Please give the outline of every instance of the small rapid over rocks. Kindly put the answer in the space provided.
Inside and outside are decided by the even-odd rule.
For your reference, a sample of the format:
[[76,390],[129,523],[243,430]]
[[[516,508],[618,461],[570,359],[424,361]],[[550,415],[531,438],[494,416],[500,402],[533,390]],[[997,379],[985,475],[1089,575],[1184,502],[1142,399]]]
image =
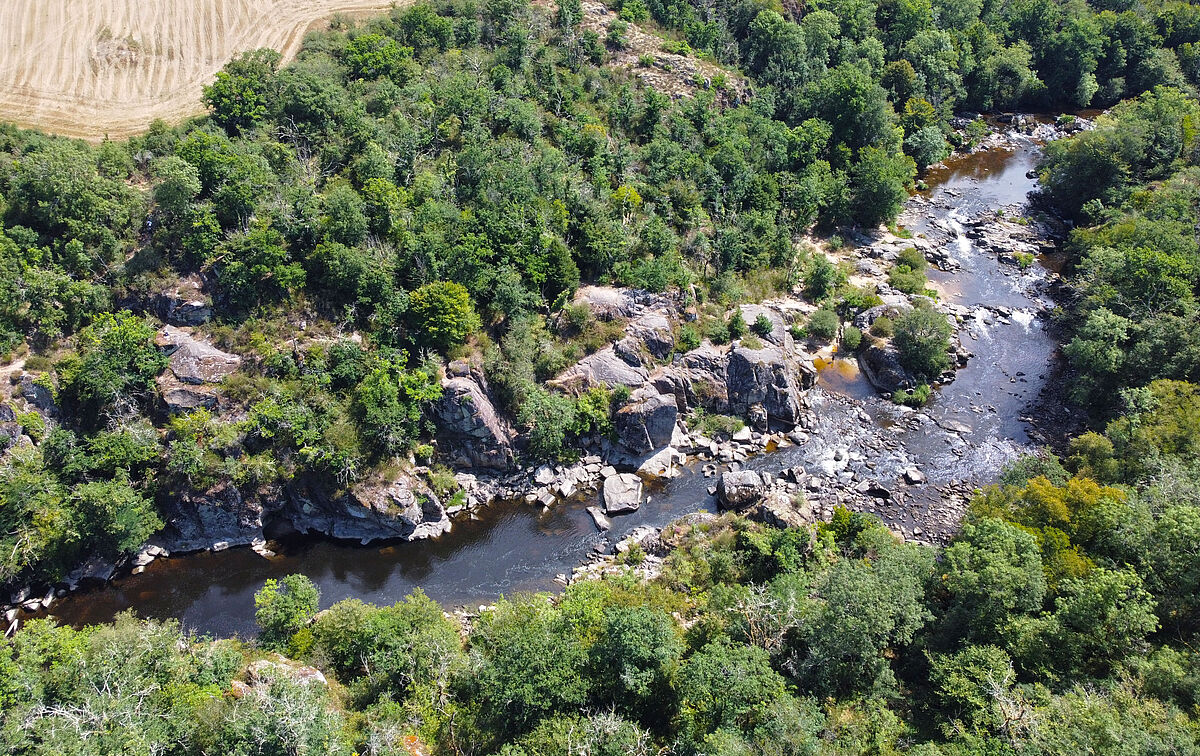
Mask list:
[[[49,613],[72,625],[105,621],[126,608],[146,617],[178,617],[187,628],[222,635],[254,633],[253,594],[269,578],[302,571],[321,587],[323,605],[351,596],[379,604],[392,603],[418,587],[444,604],[475,606],[516,591],[553,589],[579,570],[595,573],[616,544],[643,537],[688,513],[761,502],[764,517],[781,522],[829,517],[836,505],[876,514],[910,541],[942,542],[953,533],[972,492],[1036,443],[1028,415],[1052,374],[1057,346],[1045,323],[1057,274],[1042,261],[1053,249],[1054,227],[1026,206],[1040,149],[1035,137],[1015,129],[993,138],[986,149],[930,169],[927,191],[911,198],[898,223],[912,239],[881,231],[853,239],[836,254],[854,269],[853,281],[881,283],[885,303],[900,306],[902,298],[889,299],[885,270],[902,248],[916,247],[930,263],[929,284],[938,293],[936,308],[956,323],[959,365],[925,408],[911,410],[879,395],[866,376],[878,366],[827,352],[811,357],[793,344],[785,324],[813,309],[798,299],[743,307],[743,318],[779,320],[768,339],[723,350],[704,345],[663,368],[652,370],[658,342],[670,352],[670,326],[652,306],[637,307],[628,338],[587,358],[558,379],[560,385],[597,383],[634,385],[632,401],[615,420],[623,442],[589,451],[578,465],[511,472],[511,430],[500,417],[477,411],[486,397],[486,383],[474,365],[451,365],[446,398],[439,407],[444,447],[457,449],[460,482],[471,504],[437,512],[437,538],[366,545],[273,531],[268,521],[257,549],[212,550],[139,564],[137,572],[51,602]],[[687,426],[689,410],[718,405],[751,421],[739,433],[703,433]]]

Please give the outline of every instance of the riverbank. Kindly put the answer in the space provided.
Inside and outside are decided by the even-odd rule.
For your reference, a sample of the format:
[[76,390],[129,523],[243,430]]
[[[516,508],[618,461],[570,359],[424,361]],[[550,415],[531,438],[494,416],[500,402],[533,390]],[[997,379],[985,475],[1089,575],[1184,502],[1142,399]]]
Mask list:
[[[1019,217],[1012,207],[1036,185],[1028,175],[1037,159],[1037,144],[1026,135],[1009,132],[1001,161],[990,151],[948,161],[945,179],[908,204],[898,224],[918,240],[936,269],[929,274],[939,293],[939,305],[958,322],[959,338],[972,356],[926,408],[915,410],[894,405],[867,387],[853,360],[823,360],[815,385],[796,396],[796,428],[789,433],[752,430],[740,440],[672,433],[668,463],[653,475],[645,469],[645,495],[638,511],[608,518],[613,529],[599,532],[587,507],[598,506],[605,473],[635,472],[655,452],[639,462],[615,447],[585,455],[578,465],[524,470],[514,474],[463,471],[458,478],[469,498],[447,507],[451,531],[431,540],[366,546],[289,535],[266,545],[269,558],[237,548],[154,561],[101,587],[56,600],[49,613],[71,624],[104,621],[126,608],[151,617],[178,617],[189,627],[219,634],[252,633],[253,593],[266,578],[301,571],[316,580],[328,602],[352,596],[389,604],[418,586],[446,605],[472,605],[514,591],[552,589],[566,581],[575,568],[609,552],[638,528],[655,529],[698,509],[717,510],[716,487],[722,473],[747,469],[770,478],[770,488],[789,500],[802,493],[812,518],[827,517],[836,505],[877,514],[910,540],[934,543],[949,538],[974,487],[991,480],[1003,464],[1031,448],[1027,407],[1041,395],[1053,368],[1055,344],[1045,325],[1054,275],[1039,263],[1022,268],[969,234],[1002,209],[1006,218]],[[878,250],[910,241],[880,233],[852,247],[858,260],[879,263]],[[761,305],[801,318],[812,306],[798,300]],[[650,325],[657,306],[644,300],[630,321]]]

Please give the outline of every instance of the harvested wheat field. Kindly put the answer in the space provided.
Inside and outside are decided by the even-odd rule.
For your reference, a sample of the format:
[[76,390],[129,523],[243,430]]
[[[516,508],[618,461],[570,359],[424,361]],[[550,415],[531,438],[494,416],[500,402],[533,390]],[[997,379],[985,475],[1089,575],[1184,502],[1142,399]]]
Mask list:
[[0,120],[61,134],[94,140],[123,137],[142,131],[155,117],[174,122],[202,112],[201,89],[229,59],[244,51],[268,46],[283,53],[285,60],[296,53],[307,30],[317,22],[340,12],[359,13],[389,9],[394,0],[0,0]]

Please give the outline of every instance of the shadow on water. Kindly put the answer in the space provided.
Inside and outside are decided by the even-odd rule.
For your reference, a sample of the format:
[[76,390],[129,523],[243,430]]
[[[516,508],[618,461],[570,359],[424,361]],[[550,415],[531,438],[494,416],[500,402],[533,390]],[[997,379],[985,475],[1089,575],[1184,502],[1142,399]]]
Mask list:
[[[245,548],[157,560],[141,574],[122,576],[105,587],[77,593],[55,604],[52,615],[72,625],[102,622],[129,608],[144,617],[179,619],[187,629],[224,636],[254,634],[253,596],[266,579],[298,572],[306,574],[322,589],[322,607],[351,596],[379,604],[395,603],[417,587],[447,606],[480,604],[519,591],[556,589],[555,574],[567,573],[597,548],[606,548],[639,525],[662,526],[684,514],[715,506],[706,488],[713,482],[690,468],[681,477],[646,487],[650,499],[635,513],[613,519],[613,531],[598,534],[581,501],[563,504],[546,513],[526,505],[510,504],[481,509],[478,519],[456,522],[451,532],[437,540],[366,547],[309,537],[293,537],[270,544],[279,554],[268,560]],[[951,301],[966,305],[1005,305],[1016,311],[1006,322],[985,317],[968,325],[962,341],[976,355],[953,383],[943,387],[928,413],[939,427],[956,427],[980,449],[963,459],[927,426],[915,429],[895,424],[895,434],[933,480],[974,480],[994,474],[1003,458],[1027,440],[1019,415],[1040,389],[1055,345],[1029,310],[1032,301],[993,257],[974,250],[961,233],[963,220],[984,209],[1021,204],[1035,183],[1025,176],[1036,164],[1038,149],[1031,143],[1012,150],[998,149],[951,160],[927,176],[929,204],[911,228],[920,234],[935,225],[955,243],[964,268],[953,274],[931,273]],[[876,397],[852,360],[835,359],[820,366],[820,386],[860,401],[876,423],[890,429],[895,421],[894,409]],[[753,459],[751,467],[775,471],[803,460],[806,449],[793,447]]]
[[[296,535],[269,544],[278,554],[267,560],[246,547],[154,561],[140,574],[122,576],[103,588],[82,591],[60,601],[50,612],[62,622],[78,625],[110,621],[117,613],[130,609],[143,618],[177,618],[188,628],[221,636],[254,634],[253,596],[266,580],[300,572],[310,577],[321,590],[323,607],[352,596],[378,604],[393,604],[418,587],[445,606],[470,605],[493,601],[499,594],[556,589],[555,574],[568,573],[597,546],[617,541],[638,525],[662,526],[684,514],[712,505],[704,478],[690,470],[661,487],[648,488],[650,498],[637,513],[613,518],[613,528],[607,535],[598,533],[582,502],[569,502],[545,512],[515,502],[482,509],[479,519],[456,521],[451,532],[435,540],[367,546]],[[669,488],[669,497],[658,493]]]

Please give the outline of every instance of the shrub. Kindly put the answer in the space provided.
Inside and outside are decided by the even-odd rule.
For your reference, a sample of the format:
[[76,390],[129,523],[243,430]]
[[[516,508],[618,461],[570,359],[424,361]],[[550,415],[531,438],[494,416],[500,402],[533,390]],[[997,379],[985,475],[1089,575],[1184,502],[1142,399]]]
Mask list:
[[842,339],[842,344],[845,350],[852,352],[858,350],[862,344],[863,336],[861,330],[853,326],[848,326],[843,330]]
[[874,320],[869,329],[872,336],[879,338],[891,338],[894,333],[894,324],[891,318],[884,316],[880,316]]
[[620,13],[620,18],[631,23],[642,23],[646,21],[651,17],[649,11],[643,0],[626,0],[621,4]]
[[905,293],[912,294],[920,293],[925,287],[927,280],[925,273],[926,262],[920,251],[910,247],[901,252],[889,273],[888,280],[890,285],[894,288]]
[[896,391],[892,396],[892,401],[897,404],[915,407],[922,407],[930,400],[932,391],[929,385],[923,383],[912,389],[908,389]]
[[701,343],[701,335],[693,325],[684,325],[679,332],[676,345],[677,351],[684,352],[689,352],[699,347]]
[[261,629],[260,641],[266,648],[283,649],[290,637],[303,628],[316,613],[319,605],[320,591],[309,578],[301,574],[291,574],[279,580],[268,579],[261,590],[255,594],[255,620]]
[[714,413],[699,409],[692,415],[691,424],[706,436],[712,436],[720,434],[732,435],[746,426],[742,418]]
[[412,293],[409,302],[409,318],[414,340],[421,344],[444,352],[453,347],[463,344],[471,333],[480,327],[480,320],[474,309],[467,289],[459,283],[444,281],[435,281],[421,287]]
[[765,338],[771,334],[773,330],[773,324],[769,317],[764,314],[759,314],[751,326],[751,330],[758,335]]
[[917,307],[903,315],[896,321],[894,343],[899,351],[900,361],[908,369],[918,376],[927,379],[935,378],[950,366],[948,353],[952,329],[945,316],[928,307]]
[[727,322],[727,328],[730,339],[739,339],[747,333],[747,326],[740,310],[736,310]]
[[838,330],[839,320],[836,313],[828,309],[819,309],[810,316],[807,328],[808,336],[821,341],[828,341],[834,338]]

